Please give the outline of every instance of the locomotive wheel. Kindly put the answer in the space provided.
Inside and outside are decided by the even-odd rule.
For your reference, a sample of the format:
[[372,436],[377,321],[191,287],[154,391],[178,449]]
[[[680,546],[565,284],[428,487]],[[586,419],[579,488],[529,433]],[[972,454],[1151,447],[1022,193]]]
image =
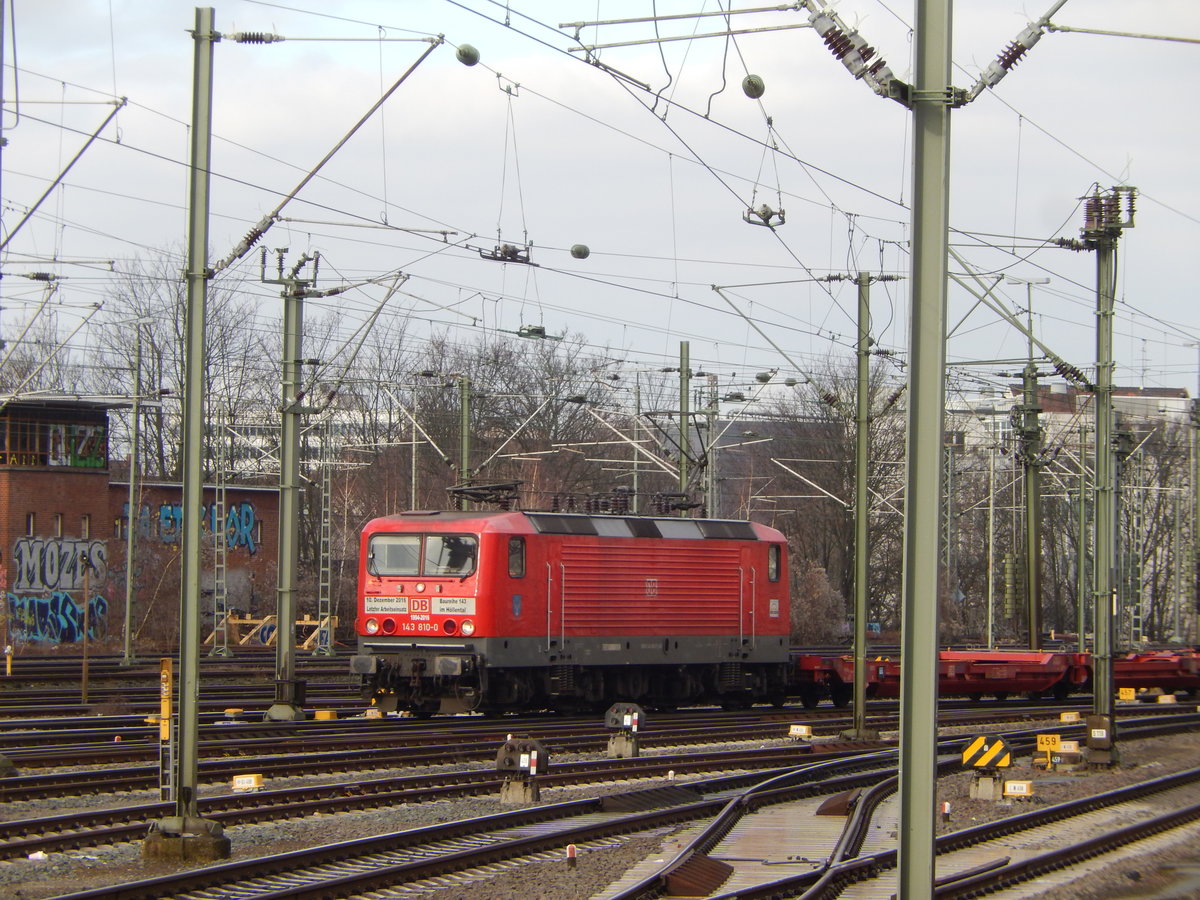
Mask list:
[[413,705],[410,710],[413,717],[423,719],[428,719],[438,712],[441,704],[437,701],[423,701]]

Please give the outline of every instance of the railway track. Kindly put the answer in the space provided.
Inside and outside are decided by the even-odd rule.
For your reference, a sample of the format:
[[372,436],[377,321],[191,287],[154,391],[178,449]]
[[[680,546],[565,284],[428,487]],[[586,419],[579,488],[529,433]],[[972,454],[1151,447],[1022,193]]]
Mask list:
[[[374,742],[369,746],[321,751],[290,746],[285,755],[230,755],[222,759],[200,759],[198,772],[200,783],[212,784],[227,782],[235,775],[253,771],[266,777],[311,777],[320,773],[337,775],[386,768],[426,768],[493,760],[504,735],[488,735],[478,735],[468,743],[460,741],[399,746]],[[0,781],[0,799],[10,802],[88,793],[142,790],[158,786],[159,772],[157,764],[116,769],[111,767],[11,777]],[[725,741],[731,742],[770,737],[777,740],[784,734],[780,724],[749,727],[735,726],[679,729],[659,732],[645,746],[677,746]],[[585,753],[602,751],[608,738],[593,728],[584,733],[561,733],[546,737],[557,753]]]
[[[1076,867],[1099,856],[1131,848],[1146,839],[1200,822],[1200,769],[1194,769],[973,827],[936,839],[936,898],[965,898],[992,894],[1004,888],[1037,882],[1037,892],[1070,883],[1081,875]],[[752,887],[740,883],[734,892],[715,889],[707,894],[715,900],[760,900],[801,896],[805,900],[868,900],[895,895],[897,855],[893,848],[860,854],[856,848],[869,827],[878,831],[896,828],[895,810],[881,811],[879,799],[895,790],[895,779],[889,779],[876,786],[831,847],[827,847],[829,862],[803,875],[765,881]],[[609,895],[608,900],[647,900],[664,895],[660,889],[671,877],[665,871]],[[676,868],[696,862],[712,834],[707,829],[703,838],[688,848],[688,853],[671,861]],[[1097,832],[1081,841],[1066,836]],[[1054,847],[1041,853],[1028,849],[1038,847]],[[1147,815],[1147,805],[1159,808],[1158,812]]]
[[[899,827],[896,777],[890,775],[844,803],[845,818],[805,831],[806,872],[770,878],[765,867],[737,869],[721,860],[739,852],[738,829],[747,830],[748,812],[778,790],[778,783],[765,782],[747,792],[747,797],[692,833],[670,860],[634,873],[605,895],[605,900],[648,900],[666,895],[686,884],[685,896],[706,896],[716,900],[762,900],[801,897],[805,900],[876,900],[898,892],[896,834]],[[1145,838],[1200,822],[1200,767],[940,835],[936,841],[936,897],[949,899],[979,896],[1065,870],[1103,854],[1125,849]],[[945,775],[959,764],[955,754],[938,757],[938,772]],[[1139,732],[1150,737],[1167,725],[1147,723],[1145,729],[1125,729],[1127,740]],[[1013,735],[1014,748],[1029,749],[1032,735]],[[1060,885],[1079,876],[1076,870],[1057,880]],[[1160,808],[1147,814],[1150,802]],[[812,819],[811,808],[800,817]],[[940,751],[952,742],[939,742]]]
[[[476,770],[384,778],[313,787],[310,782],[295,792],[283,790],[202,799],[201,814],[229,825],[308,816],[318,813],[385,807],[453,797],[483,796],[498,793],[501,779],[494,771],[481,767]],[[37,819],[4,826],[0,833],[0,846],[10,858],[33,853],[99,845],[106,842],[135,840],[145,834],[147,823],[168,814],[172,806],[152,803],[112,810]],[[804,749],[794,746],[782,750],[775,748],[753,753],[703,753],[623,760],[601,760],[557,764],[543,784],[557,786],[590,784],[621,779],[651,778],[661,782],[668,769],[683,773],[746,768],[793,771]],[[1122,725],[1122,735],[1130,737],[1175,729],[1200,727],[1197,715],[1181,710]],[[555,840],[581,844],[591,841],[618,840],[611,837],[582,837],[583,832],[569,840],[561,835]],[[706,731],[709,740],[719,739],[711,722],[684,731]],[[582,747],[589,739],[594,750],[601,744],[592,724],[593,735],[579,735]],[[666,744],[689,736],[664,733],[661,737]],[[252,758],[242,758],[236,770],[245,773]],[[408,765],[427,767],[418,756],[411,756]],[[480,755],[480,760],[494,755],[494,743]],[[777,738],[781,729],[778,721],[769,723]],[[435,749],[427,759],[441,759],[441,750]],[[963,739],[957,736],[948,746],[961,745]],[[312,776],[311,753],[305,774]],[[128,896],[122,893],[102,893],[95,896]],[[334,896],[317,893],[302,896]]]
[[[201,784],[227,783],[235,775],[253,772],[271,778],[335,775],[400,767],[433,767],[490,760],[509,733],[530,733],[559,753],[593,753],[605,748],[609,733],[587,718],[563,723],[553,719],[500,721],[469,719],[451,728],[405,719],[361,720],[227,725],[202,728],[198,777]],[[54,733],[27,732],[4,734],[0,748],[21,774],[0,779],[0,800],[10,803],[52,797],[145,790],[159,785],[157,729],[142,726],[115,731],[127,737],[115,743],[104,728],[65,732],[60,737],[87,741],[58,745]],[[711,743],[780,739],[797,716],[772,711],[761,714],[678,714],[659,718],[653,727],[639,734],[640,745],[648,750]],[[941,715],[942,727],[1045,718],[1043,709],[966,711]],[[839,715],[814,716],[805,712],[802,720],[812,725],[816,736],[835,737],[850,721]],[[895,715],[871,716],[868,723],[879,732],[899,727]],[[1135,707],[1124,712],[1126,718],[1147,716],[1154,707]],[[1186,715],[1184,707],[1170,715]]]
[[[704,896],[725,900],[776,897],[879,898],[895,893],[895,850],[872,847],[871,836],[895,827],[887,802],[895,793],[895,753],[891,750],[856,755],[849,759],[814,761],[752,776],[741,774],[540,806],[259,859],[206,867],[189,873],[67,895],[72,900],[135,900],[168,896],[188,900],[223,898],[342,898],[402,896],[452,884],[462,885],[463,896],[486,895],[487,887],[471,886],[496,875],[498,865],[530,864],[560,858],[567,843],[597,854],[629,834],[663,834],[687,826],[695,836],[650,874],[636,873],[604,894],[607,900],[640,900],[671,895]],[[1135,785],[955,832],[938,839],[939,897],[966,897],[1042,874],[1048,870],[1200,819],[1200,769],[1193,768]],[[808,846],[808,871],[798,875],[761,877],[753,886],[743,880],[727,891],[731,867],[721,859],[724,847],[756,817],[790,805],[822,802],[860,791],[851,815],[830,817],[825,846]],[[1004,841],[1044,842],[1047,828],[1060,834],[1099,830],[1150,802],[1165,808],[1131,829],[1107,829],[1111,834],[1017,859],[1003,859]],[[938,758],[944,772],[957,766],[956,753]],[[1012,737],[1015,742],[1032,742],[1031,734]]]
[[[454,874],[469,881],[472,868],[559,851],[567,844],[584,844],[672,826],[719,813],[744,787],[762,776],[743,774],[698,780],[683,786],[657,787],[522,809],[265,858],[206,867],[189,873],[68,895],[75,900],[156,898],[273,897],[285,889],[289,898],[347,897],[398,885],[413,886],[422,880]],[[890,769],[889,752],[882,756],[855,756],[789,767],[787,774],[797,782],[796,792],[820,793],[875,781]]]
[[[482,767],[316,785],[310,783],[285,789],[202,798],[198,804],[201,814],[225,826],[473,796],[497,796],[505,779],[493,766]],[[679,754],[654,758],[602,759],[559,763],[537,779],[542,788],[577,787],[621,780],[653,779],[660,782],[672,776],[741,770],[752,771],[786,768],[817,759],[837,759],[863,752],[864,748],[885,748],[881,741],[823,745],[819,752],[808,746]],[[151,822],[174,813],[173,803],[159,802],[0,822],[0,859],[142,838]]]

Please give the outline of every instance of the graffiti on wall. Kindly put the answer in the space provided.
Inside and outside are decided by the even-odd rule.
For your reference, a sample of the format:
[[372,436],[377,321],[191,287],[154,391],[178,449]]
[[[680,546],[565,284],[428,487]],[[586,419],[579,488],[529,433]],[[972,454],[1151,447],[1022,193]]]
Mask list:
[[95,583],[107,577],[107,548],[103,541],[86,539],[23,537],[14,542],[12,554],[13,590],[53,591],[80,590],[85,584],[85,573]]
[[[4,594],[10,638],[18,640],[59,643],[82,642],[84,630],[83,611],[74,599],[64,591],[55,590],[48,595],[21,595],[11,592]],[[92,640],[102,639],[107,635],[109,606],[107,599],[98,593],[88,599],[88,637]]]
[[[177,544],[182,540],[182,505],[178,503],[164,503],[159,506],[157,518],[152,517],[149,507],[142,506],[136,518],[137,536],[148,539],[156,536],[162,543]],[[259,544],[260,525],[253,503],[243,502],[229,506],[225,518],[225,532],[228,549],[245,548],[250,555],[256,554]],[[214,520],[217,514],[216,505],[211,503],[202,505],[202,531],[211,535],[214,530]],[[128,521],[129,506],[126,502],[122,507],[122,515]]]
[[73,424],[51,423],[48,426],[49,445],[46,463],[51,466],[66,466],[76,468],[104,468],[107,463],[107,427],[102,424]]
[[[228,549],[244,548],[251,556],[257,552],[258,542],[257,533],[259,526],[254,506],[249,501],[229,505],[224,518],[224,532]],[[182,538],[183,516],[181,503],[164,503],[159,506],[158,531],[160,540],[165,543],[178,543]],[[207,503],[202,506],[202,529],[211,534],[217,529],[217,504]]]

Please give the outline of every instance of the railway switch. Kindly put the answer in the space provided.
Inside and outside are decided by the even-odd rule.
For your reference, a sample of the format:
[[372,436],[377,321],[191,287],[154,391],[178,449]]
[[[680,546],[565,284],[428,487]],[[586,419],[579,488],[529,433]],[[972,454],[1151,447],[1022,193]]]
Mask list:
[[606,714],[605,723],[608,728],[615,729],[615,733],[611,735],[608,744],[608,758],[637,758],[640,754],[638,731],[645,723],[645,713],[638,704],[619,702],[610,707]]
[[541,799],[537,776],[548,768],[549,754],[543,744],[535,739],[510,737],[497,752],[497,770],[504,775],[501,793],[501,802],[505,804],[520,804],[537,802]]

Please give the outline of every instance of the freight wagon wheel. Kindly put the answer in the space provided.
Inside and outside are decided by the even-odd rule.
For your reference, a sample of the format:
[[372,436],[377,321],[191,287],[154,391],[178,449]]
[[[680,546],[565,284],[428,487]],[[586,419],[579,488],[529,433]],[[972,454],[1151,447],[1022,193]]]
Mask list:
[[799,697],[802,706],[806,709],[813,709],[820,703],[820,694],[814,689],[811,688],[801,689]]
[[853,685],[848,685],[844,684],[834,685],[831,689],[831,699],[834,706],[838,708],[843,708],[849,705],[853,695]]

